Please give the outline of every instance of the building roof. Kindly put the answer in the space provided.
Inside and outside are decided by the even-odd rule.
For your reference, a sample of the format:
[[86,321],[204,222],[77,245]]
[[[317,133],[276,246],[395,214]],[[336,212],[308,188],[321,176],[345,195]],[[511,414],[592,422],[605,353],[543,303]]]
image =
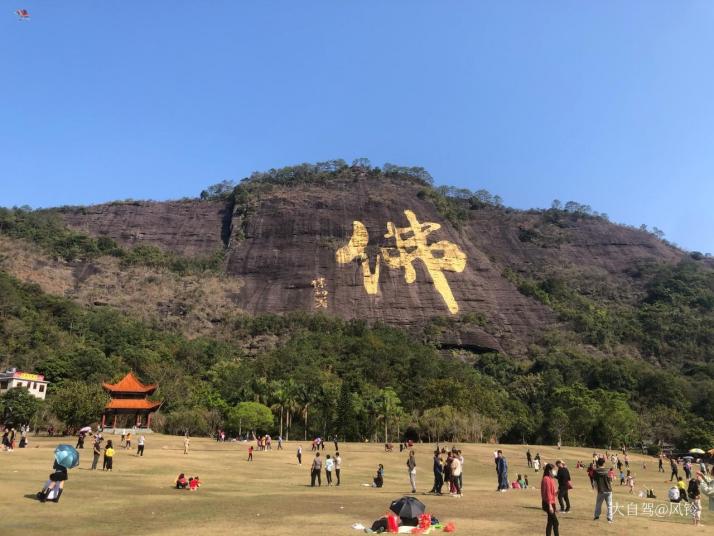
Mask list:
[[161,402],[157,401],[152,401],[144,399],[112,399],[105,407],[105,409],[119,409],[140,410],[157,411],[161,405]]
[[103,383],[102,387],[109,392],[136,393],[152,394],[157,389],[158,385],[154,384],[146,385],[142,384],[133,374],[131,371],[121,380],[114,384]]
[[12,368],[0,373],[0,379],[6,380],[11,379],[16,379],[32,381],[37,382],[42,382],[49,383],[45,381],[44,375],[38,374],[19,371],[15,368]]

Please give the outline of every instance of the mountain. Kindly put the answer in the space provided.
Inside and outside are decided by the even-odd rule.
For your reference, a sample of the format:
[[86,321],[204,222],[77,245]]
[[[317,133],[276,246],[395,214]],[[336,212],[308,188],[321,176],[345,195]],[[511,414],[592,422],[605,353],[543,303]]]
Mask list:
[[85,207],[62,207],[40,210],[0,208],[0,362],[41,371],[57,386],[72,380],[98,382],[134,369],[145,381],[160,383],[168,432],[192,427],[205,432],[206,416],[195,411],[215,411],[230,423],[230,407],[244,399],[273,403],[287,392],[317,414],[303,429],[326,434],[333,423],[354,419],[344,434],[355,439],[374,436],[378,409],[395,395],[405,411],[383,419],[401,418],[417,434],[431,434],[433,422],[453,421],[452,438],[482,438],[484,433],[514,441],[540,441],[562,436],[573,442],[606,445],[616,441],[708,442],[714,434],[706,420],[714,409],[714,264],[709,256],[680,250],[653,232],[615,224],[585,205],[571,202],[548,209],[514,210],[487,192],[435,186],[421,168],[335,163],[306,164],[254,174],[237,185],[224,183],[207,188],[199,198],[165,202],[123,201]]
[[[213,276],[210,282],[216,289],[201,305],[215,324],[228,314],[243,313],[252,314],[318,310],[347,319],[358,318],[401,326],[422,326],[435,317],[477,319],[446,337],[448,344],[519,353],[545,331],[560,324],[552,309],[519,291],[517,282],[503,274],[521,274],[541,278],[558,274],[609,285],[625,296],[636,295],[642,288],[628,271],[642,262],[676,263],[689,255],[645,231],[616,225],[602,218],[561,211],[518,211],[491,204],[455,200],[464,213],[456,220],[434,200],[433,189],[416,181],[357,171],[327,181],[269,184],[251,190],[239,204],[233,198],[160,202],[131,201],[59,210],[62,220],[70,229],[96,237],[108,237],[127,248],[146,244],[186,257],[208,257],[222,251],[224,259],[220,277]],[[63,286],[42,285],[46,290],[78,298],[86,303],[98,301],[131,310],[119,295],[100,291],[113,267],[95,259],[71,265],[33,263],[33,270],[9,269],[24,279],[41,283],[46,273],[66,272]],[[394,237],[386,238],[388,224],[413,234],[406,214],[412,214],[423,240],[422,252],[388,264],[386,257],[400,253]],[[157,315],[178,314],[191,305],[173,289],[154,289],[154,311]],[[356,223],[369,235],[363,253],[339,263],[338,252],[350,243]],[[440,268],[443,243],[464,257],[460,270]],[[133,293],[132,278],[110,286]],[[370,292],[364,278],[373,279],[374,291]],[[414,282],[407,282],[407,270],[413,269]],[[442,282],[442,291],[434,283],[434,276]],[[444,298],[453,294],[451,309]],[[400,250],[413,248],[407,241]],[[312,284],[322,279],[319,290]]]

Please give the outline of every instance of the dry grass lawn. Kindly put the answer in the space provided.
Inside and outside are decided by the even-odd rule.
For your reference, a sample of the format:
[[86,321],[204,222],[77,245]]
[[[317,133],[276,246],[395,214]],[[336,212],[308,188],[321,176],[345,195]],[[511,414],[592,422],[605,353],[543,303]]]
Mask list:
[[[153,434],[147,436],[145,457],[136,457],[133,451],[118,450],[112,473],[91,470],[91,448],[83,450],[80,467],[72,470],[60,503],[40,503],[33,498],[51,470],[53,448],[60,442],[72,443],[72,439],[31,438],[30,448],[0,453],[0,532],[3,536],[44,534],[119,535],[215,535],[230,534],[311,535],[358,535],[350,526],[357,521],[367,525],[385,512],[391,500],[409,492],[405,453],[385,453],[379,444],[341,444],[343,463],[341,487],[309,488],[310,443],[303,442],[304,466],[297,467],[295,453],[298,442],[287,443],[284,451],[256,452],[252,463],[247,463],[247,444],[235,443],[220,444],[207,439],[193,438],[190,455],[183,455],[182,438]],[[443,521],[454,521],[459,534],[520,535],[544,534],[545,516],[541,509],[538,489],[495,493],[496,478],[491,445],[461,445],[465,457],[464,498],[420,496],[430,512]],[[615,501],[624,506],[612,525],[591,520],[594,497],[584,470],[574,470],[576,459],[588,460],[592,451],[572,448],[532,447],[533,454],[539,449],[544,460],[551,461],[561,455],[569,464],[575,485],[570,495],[574,511],[560,517],[562,535],[649,535],[709,534],[714,518],[704,498],[703,527],[695,530],[689,517],[642,513],[643,502],[667,507],[665,475],[657,472],[656,459],[647,459],[647,470],[642,470],[643,457],[631,456],[639,489],[653,486],[659,499],[654,501],[630,496],[624,486],[615,485]],[[420,493],[431,488],[431,445],[419,445],[416,449],[418,468],[417,482]],[[503,446],[510,465],[510,480],[525,470],[524,446]],[[172,483],[178,472],[200,476],[204,485],[196,492],[173,490]],[[370,481],[379,462],[385,464],[385,486],[381,490],[362,486]],[[637,504],[639,515],[627,515],[626,503]],[[530,469],[529,480],[538,487],[540,478]],[[331,443],[325,453],[334,454]]]

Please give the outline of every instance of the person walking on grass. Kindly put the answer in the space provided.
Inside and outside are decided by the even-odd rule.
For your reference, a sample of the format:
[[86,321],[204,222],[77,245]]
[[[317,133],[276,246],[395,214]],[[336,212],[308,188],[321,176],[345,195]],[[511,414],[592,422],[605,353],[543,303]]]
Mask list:
[[251,445],[249,445],[248,450],[248,457],[247,461],[250,462],[254,461],[253,460],[253,451],[254,447]]
[[606,502],[607,511],[606,516],[609,523],[613,523],[612,490],[611,479],[605,466],[605,458],[598,458],[594,475],[594,479],[597,491],[597,495],[594,516],[594,520],[598,520],[601,514],[602,503]]
[[298,465],[301,466],[302,464],[302,446],[300,445],[298,445],[297,450],[296,457],[297,455]]
[[530,468],[533,468],[533,463],[532,456],[529,448],[526,453],[527,462],[527,466]]
[[415,454],[413,450],[411,450],[406,464],[408,468],[408,472],[410,484],[412,489],[412,493],[416,493],[416,465]]
[[342,460],[339,452],[336,452],[334,461],[336,478],[337,479],[336,486],[339,486],[341,482],[340,477]]
[[660,472],[664,473],[665,471],[663,465],[663,455],[661,454],[659,455],[658,468],[658,472]]
[[132,435],[130,431],[126,436],[125,450],[127,450],[131,449],[131,447]]
[[322,460],[320,457],[320,453],[319,450],[316,454],[311,467],[311,487],[315,487],[315,483],[317,480],[319,486],[321,486],[321,480]]
[[503,492],[507,491],[509,487],[508,480],[508,472],[507,474],[508,467],[506,459],[503,455],[502,450],[499,449],[497,452],[496,463],[498,479],[498,491]]
[[334,469],[334,461],[328,453],[325,462],[325,470],[326,474],[327,486],[332,486],[332,473]]
[[456,450],[456,456],[459,460],[460,464],[460,472],[458,476],[458,483],[459,493],[463,496],[463,484],[464,462],[464,458],[460,450]]
[[462,491],[460,485],[461,481],[462,467],[460,459],[456,453],[453,453],[451,464],[451,486],[454,490],[452,494],[454,497],[461,498],[462,496]]
[[627,470],[626,483],[626,484],[629,488],[629,494],[634,495],[635,479],[634,473],[633,475],[631,471],[632,470]]
[[570,504],[568,492],[571,486],[571,476],[566,465],[562,460],[558,460],[556,463],[557,470],[556,477],[558,484],[558,491],[557,496],[561,514],[570,512]]
[[670,482],[675,481],[679,479],[679,472],[678,464],[675,458],[674,457],[670,457],[670,463],[671,471]]
[[555,478],[557,474],[556,468],[552,464],[548,463],[544,467],[541,487],[542,509],[547,513],[546,536],[559,536],[559,522],[556,513],[556,482]]
[[144,435],[140,435],[138,441],[137,446],[138,444],[137,451],[137,456],[143,456],[145,445],[145,437]]
[[190,440],[188,433],[187,432],[184,438],[184,455],[188,455],[189,454]]
[[92,460],[91,470],[96,470],[99,459],[101,455],[101,447],[100,442],[101,441],[97,440],[93,442],[93,462]]

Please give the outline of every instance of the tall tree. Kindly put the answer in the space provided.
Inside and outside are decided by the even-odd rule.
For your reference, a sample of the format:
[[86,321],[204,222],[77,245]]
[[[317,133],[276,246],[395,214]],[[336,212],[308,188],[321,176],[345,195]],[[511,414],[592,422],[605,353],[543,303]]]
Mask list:
[[51,395],[51,407],[56,416],[69,427],[75,429],[98,421],[109,398],[98,384],[89,384],[79,381],[66,381]]
[[349,441],[358,439],[359,433],[359,427],[353,401],[353,396],[354,388],[347,382],[343,382],[340,389],[337,411],[337,420],[335,429],[343,439]]
[[0,407],[2,410],[0,414],[3,418],[5,424],[10,424],[17,426],[29,423],[38,410],[42,402],[29,393],[27,389],[23,387],[16,387],[9,390],[0,397]]
[[388,428],[393,417],[398,413],[401,408],[401,402],[397,394],[392,387],[386,387],[380,391],[377,408],[378,412],[378,419],[382,421],[384,426],[384,438],[385,444],[389,442]]

